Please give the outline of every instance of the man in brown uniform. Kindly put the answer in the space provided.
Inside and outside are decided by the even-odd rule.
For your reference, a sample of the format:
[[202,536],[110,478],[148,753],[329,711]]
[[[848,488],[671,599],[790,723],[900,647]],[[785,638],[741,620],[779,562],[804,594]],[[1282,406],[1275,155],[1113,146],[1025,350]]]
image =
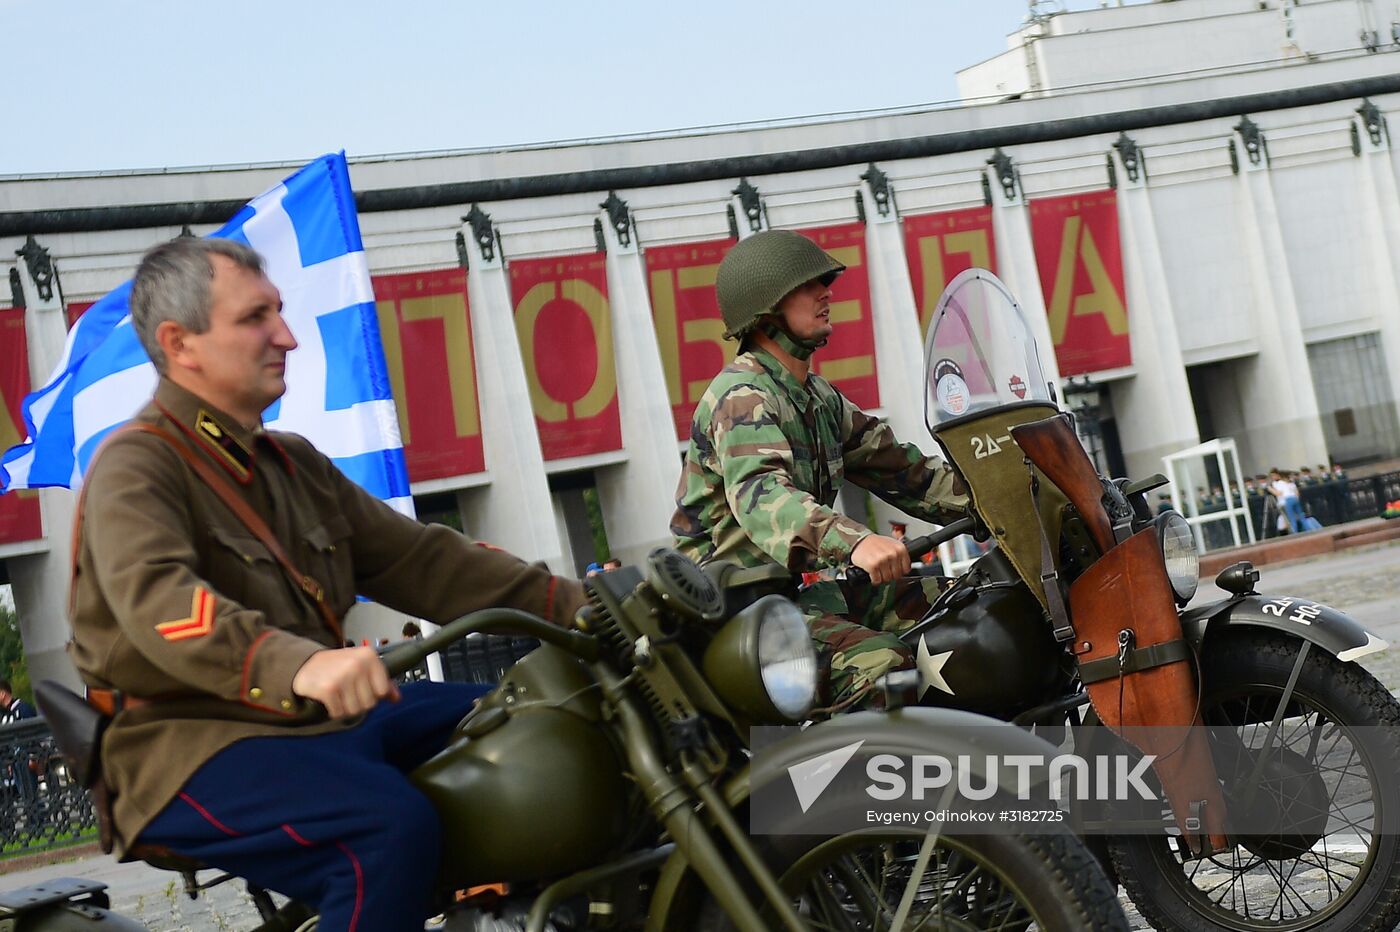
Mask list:
[[[162,377],[154,397],[134,423],[110,438],[85,477],[73,581],[71,654],[93,697],[118,709],[102,748],[119,853],[138,843],[165,847],[321,907],[321,930],[419,930],[430,911],[440,846],[436,814],[403,775],[440,748],[479,690],[455,684],[414,684],[398,691],[371,647],[344,647],[339,623],[359,593],[411,614],[441,622],[485,606],[510,605],[567,625],[583,597],[579,585],[438,525],[425,526],[399,514],[352,483],[303,437],[263,431],[260,414],[285,391],[285,359],[296,343],[281,315],[281,300],[254,251],[229,240],[183,238],[151,249],[137,271],[130,300],[134,327]],[[189,459],[204,461],[270,529],[287,560],[268,549]],[[287,563],[311,578],[296,586]]]

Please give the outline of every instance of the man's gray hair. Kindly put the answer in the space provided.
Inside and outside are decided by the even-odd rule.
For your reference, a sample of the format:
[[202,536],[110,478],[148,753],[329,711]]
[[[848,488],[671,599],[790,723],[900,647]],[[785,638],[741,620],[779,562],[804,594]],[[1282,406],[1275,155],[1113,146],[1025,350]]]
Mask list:
[[196,334],[208,330],[211,305],[210,287],[214,272],[211,256],[222,255],[241,267],[262,274],[264,265],[261,256],[251,248],[227,239],[182,236],[154,247],[144,255],[136,271],[129,301],[133,326],[144,348],[160,373],[166,372],[167,362],[156,338],[156,330],[163,321],[172,321]]

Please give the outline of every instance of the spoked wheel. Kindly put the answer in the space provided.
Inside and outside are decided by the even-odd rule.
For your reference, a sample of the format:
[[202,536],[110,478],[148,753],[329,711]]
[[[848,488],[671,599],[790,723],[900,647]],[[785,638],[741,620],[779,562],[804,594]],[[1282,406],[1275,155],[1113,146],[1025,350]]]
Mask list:
[[1109,853],[1130,897],[1156,929],[1198,932],[1203,926],[1250,932],[1258,930],[1343,932],[1390,929],[1396,924],[1400,887],[1400,705],[1368,672],[1314,647],[1309,653],[1273,740],[1267,738],[1301,646],[1299,641],[1260,632],[1234,631],[1208,643],[1203,659],[1202,716],[1212,730],[1212,749],[1228,812],[1265,818],[1280,829],[1268,835],[1234,835],[1233,846],[1206,858],[1189,858],[1180,839],[1169,834],[1110,837]]
[[[1123,930],[1129,929],[1113,889],[1100,867],[1078,840],[1066,834],[1015,837],[992,835],[938,837],[885,830],[878,834],[854,833],[830,837],[784,836],[763,851],[785,889],[792,894],[798,911],[813,932],[883,932],[894,929],[903,908],[902,930],[961,932],[968,930]],[[716,901],[706,898],[696,930],[732,929]]]

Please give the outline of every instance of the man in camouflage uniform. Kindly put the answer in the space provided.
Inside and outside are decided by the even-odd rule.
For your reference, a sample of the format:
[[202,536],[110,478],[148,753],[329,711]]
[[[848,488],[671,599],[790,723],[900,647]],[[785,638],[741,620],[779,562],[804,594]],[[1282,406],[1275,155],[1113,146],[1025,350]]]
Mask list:
[[941,461],[897,440],[888,425],[862,411],[811,370],[810,357],[830,336],[830,285],[845,268],[808,239],[790,231],[763,231],[741,242],[728,252],[717,273],[717,292],[727,337],[740,340],[740,354],[715,377],[696,409],[671,528],[680,550],[701,563],[723,559],[749,567],[776,562],[794,572],[852,564],[868,572],[875,591],[846,590],[832,578],[805,587],[798,598],[830,670],[826,699],[833,704],[855,704],[869,697],[871,684],[884,673],[913,666],[910,651],[893,633],[921,616],[929,598],[919,579],[907,580],[911,558],[901,541],[876,534],[833,508],[842,482],[846,478],[913,516],[945,525],[960,516],[967,503],[954,472]]

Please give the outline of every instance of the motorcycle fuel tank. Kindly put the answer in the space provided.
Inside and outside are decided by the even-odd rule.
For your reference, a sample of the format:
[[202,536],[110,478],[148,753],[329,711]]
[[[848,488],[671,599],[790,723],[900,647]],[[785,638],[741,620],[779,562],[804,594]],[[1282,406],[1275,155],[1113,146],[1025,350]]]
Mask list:
[[435,805],[443,826],[443,883],[458,888],[481,883],[531,881],[555,877],[603,863],[628,836],[628,787],[623,775],[625,766],[600,719],[597,692],[584,666],[557,648],[541,646],[507,672],[500,686],[463,722],[447,748],[414,771],[410,779]]
[[1064,650],[1057,644],[1039,603],[1022,582],[967,589],[966,594],[952,598],[950,606],[900,636],[914,651],[923,691],[920,704],[962,709],[1004,718],[1046,700],[1062,684],[1065,676],[1059,663]]

